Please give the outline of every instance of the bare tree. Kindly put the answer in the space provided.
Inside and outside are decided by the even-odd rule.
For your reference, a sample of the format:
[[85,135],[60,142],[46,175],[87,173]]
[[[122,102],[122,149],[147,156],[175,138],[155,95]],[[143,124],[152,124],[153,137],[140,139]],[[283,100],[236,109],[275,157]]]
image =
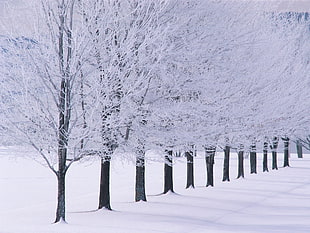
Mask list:
[[39,34],[35,36],[36,43],[30,48],[26,46],[17,46],[11,56],[14,61],[13,71],[6,76],[6,82],[2,84],[5,90],[2,101],[6,115],[7,130],[17,140],[31,145],[41,157],[46,165],[57,177],[58,188],[56,216],[55,222],[66,221],[65,200],[65,180],[68,169],[75,162],[80,160],[85,156],[91,154],[87,146],[92,140],[92,132],[85,121],[85,114],[86,108],[83,104],[87,95],[84,85],[86,75],[81,73],[83,65],[88,58],[87,50],[88,38],[84,37],[82,28],[78,27],[75,1],[65,0],[54,2],[42,1],[39,14],[43,19],[38,27]]

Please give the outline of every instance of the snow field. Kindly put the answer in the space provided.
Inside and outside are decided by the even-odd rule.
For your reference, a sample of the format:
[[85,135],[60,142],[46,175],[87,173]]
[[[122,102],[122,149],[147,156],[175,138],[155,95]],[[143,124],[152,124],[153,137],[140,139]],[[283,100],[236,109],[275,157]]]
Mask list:
[[[148,203],[134,203],[134,193],[135,169],[133,164],[116,161],[112,161],[111,177],[111,203],[114,211],[96,210],[97,206],[99,181],[99,160],[83,163],[78,163],[69,169],[67,180],[67,220],[69,224],[53,224],[56,205],[56,177],[47,169],[32,160],[14,156],[14,148],[0,148],[0,179],[0,233],[97,233],[101,232],[124,233],[195,233],[226,233],[230,232],[261,233],[279,232],[292,233],[305,233],[310,232],[310,175],[310,158],[298,159],[295,153],[291,155],[290,168],[281,168],[277,171],[271,170],[271,155],[269,155],[269,173],[262,173],[262,155],[258,153],[258,175],[249,175],[249,160],[245,159],[245,179],[236,180],[237,172],[237,153],[231,153],[230,176],[231,182],[221,182],[222,176],[223,154],[217,153],[215,163],[215,187],[206,189],[205,164],[202,152],[195,159],[195,189],[185,190],[186,178],[186,167],[185,158],[177,158],[174,168],[174,182],[176,194],[159,195],[163,190],[163,164],[156,162],[151,162],[146,165],[146,190],[148,197]],[[283,163],[282,159],[283,155],[279,154],[278,166],[281,167]]]

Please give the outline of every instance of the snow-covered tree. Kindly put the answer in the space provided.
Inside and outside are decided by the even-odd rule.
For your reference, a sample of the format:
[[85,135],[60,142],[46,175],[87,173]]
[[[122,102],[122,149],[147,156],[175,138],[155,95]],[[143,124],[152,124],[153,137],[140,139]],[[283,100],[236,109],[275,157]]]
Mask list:
[[65,0],[55,2],[42,0],[38,14],[41,19],[37,29],[40,33],[34,36],[35,44],[30,48],[21,43],[10,50],[10,56],[6,56],[6,71],[5,78],[1,85],[1,107],[5,112],[5,118],[2,123],[8,133],[18,140],[31,145],[43,159],[44,163],[55,173],[58,183],[58,189],[56,218],[55,222],[65,221],[65,179],[67,171],[72,164],[89,154],[88,145],[92,140],[93,128],[85,123],[85,113],[92,114],[91,108],[97,102],[91,98],[87,99],[89,106],[83,106],[84,98],[93,95],[88,95],[87,91],[92,92],[89,88],[84,88],[86,74],[81,74],[82,68],[88,59],[89,55],[87,46],[90,38],[85,36],[83,29],[78,22],[76,11],[75,1]]
[[[102,122],[101,129],[101,135],[98,135],[98,148],[102,153],[102,178],[100,191],[99,208],[111,209],[109,201],[109,172],[106,172],[113,154],[118,150],[131,149],[136,155],[136,160],[138,176],[137,181],[143,182],[144,156],[146,149],[143,134],[141,130],[150,121],[148,117],[148,108],[151,97],[155,99],[155,94],[163,81],[168,84],[167,78],[158,74],[160,67],[163,63],[163,58],[172,48],[168,35],[172,22],[176,23],[172,10],[177,1],[121,1],[115,0],[113,1],[96,1],[93,8],[87,9],[83,7],[83,18],[92,39],[94,59],[97,69],[97,78],[92,85],[100,94],[99,99],[100,105],[98,109],[98,121]],[[89,1],[79,1],[80,6],[87,5]],[[144,195],[139,195],[144,200]]]
[[225,148],[224,180],[229,180],[229,153],[232,147],[238,147],[240,162],[238,177],[244,176],[243,166],[243,153],[253,145],[259,150],[267,138],[275,138],[274,143],[269,142],[275,152],[277,139],[285,135],[305,138],[309,133],[309,109],[306,103],[309,97],[307,76],[309,72],[309,35],[308,26],[265,11],[254,3],[229,1],[182,1],[168,0],[164,1],[78,0],[62,0],[57,2],[41,1],[45,23],[31,48],[17,47],[14,52],[15,61],[7,62],[4,70],[17,70],[6,74],[6,81],[2,83],[2,108],[6,110],[6,119],[2,125],[16,137],[31,144],[57,176],[59,193],[56,221],[65,220],[65,173],[72,163],[87,155],[100,155],[102,165],[99,204],[99,208],[111,209],[109,186],[110,161],[114,155],[123,159],[126,151],[134,152],[137,172],[136,200],[146,200],[144,178],[145,151],[150,150],[162,150],[162,155],[154,159],[165,159],[167,178],[166,191],[173,191],[172,170],[172,157],[175,150],[191,151],[193,145],[206,148],[208,179],[207,185],[213,185],[213,162],[216,147]]

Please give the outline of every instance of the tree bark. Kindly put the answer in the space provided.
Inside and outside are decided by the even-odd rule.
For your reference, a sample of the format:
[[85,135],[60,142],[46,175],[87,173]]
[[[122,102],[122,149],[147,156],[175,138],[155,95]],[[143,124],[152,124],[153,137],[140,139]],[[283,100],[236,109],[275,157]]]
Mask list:
[[[60,100],[61,105],[60,106],[63,111],[60,111],[59,118],[59,125],[58,148],[58,169],[57,173],[58,191],[57,205],[56,214],[56,218],[55,223],[59,222],[60,221],[66,221],[65,218],[65,177],[67,168],[66,164],[67,156],[68,138],[69,118],[68,120],[69,115],[65,114],[66,112],[65,102],[64,98],[65,98],[64,94],[60,94]],[[62,88],[65,88],[64,80],[62,83]]]
[[143,201],[147,201],[145,191],[145,153],[144,151],[140,151],[137,156],[136,159],[136,175],[135,194],[135,200],[136,202]]
[[272,167],[273,171],[274,169],[278,170],[277,161],[277,152],[276,151],[272,151]]
[[255,143],[251,145],[250,152],[250,173],[253,174],[257,174],[257,158],[256,149],[256,145]]
[[303,158],[302,145],[300,141],[298,139],[296,142],[296,146],[298,158]]
[[195,152],[191,151],[187,151],[189,152],[185,152],[185,155],[187,159],[187,182],[186,189],[191,187],[194,188],[195,188],[194,183],[194,158],[193,153]]
[[61,221],[66,222],[65,215],[65,172],[58,172],[57,177],[58,188],[57,201],[56,219],[55,222],[56,223]]
[[271,145],[272,153],[272,168],[274,171],[274,169],[278,170],[277,161],[277,151],[279,138],[278,137],[274,137],[272,140],[272,147]]
[[206,187],[211,186],[213,187],[214,185],[214,174],[213,170],[214,166],[214,159],[215,155],[216,147],[210,146],[205,148],[205,156],[207,172],[207,182]]
[[172,165],[173,159],[172,161],[173,151],[171,150],[167,150],[165,156],[164,174],[164,190],[163,194],[165,194],[169,192],[169,191],[173,193],[174,193],[173,186],[173,163]]
[[222,181],[224,182],[225,181],[230,181],[229,174],[229,168],[230,152],[230,147],[228,146],[226,146],[224,150],[224,157],[223,172],[223,177]]
[[[71,114],[70,105],[71,101],[70,96],[70,81],[65,73],[61,80],[60,90],[59,97],[59,115],[58,138],[58,169],[57,173],[58,191],[56,218],[55,223],[62,221],[66,222],[65,217],[65,178],[67,167],[66,163],[67,159],[67,154],[69,129],[69,125]],[[63,57],[63,35],[61,35],[59,39],[60,57]]]
[[287,137],[283,137],[282,139],[284,142],[284,163],[283,167],[289,167],[289,138]]
[[264,142],[263,158],[263,172],[266,172],[270,171],[268,169],[268,143],[266,142]]
[[241,177],[244,178],[244,146],[242,145],[240,145],[240,148],[238,152],[238,174],[237,179]]
[[[62,221],[66,222],[65,215],[65,181],[67,169],[69,168],[66,163],[67,159],[69,136],[69,126],[71,118],[71,105],[72,103],[71,98],[71,94],[70,67],[72,56],[72,39],[73,17],[74,2],[71,3],[68,9],[64,9],[66,8],[64,1],[58,3],[59,12],[58,35],[57,33],[58,41],[58,57],[60,62],[59,64],[61,71],[61,78],[59,94],[59,98],[58,111],[59,115],[58,136],[58,170],[56,173],[57,177],[58,191],[56,217],[55,223]],[[66,12],[70,16],[66,19]],[[67,52],[65,55],[65,48]],[[65,40],[65,35],[67,37]]]
[[100,209],[104,208],[109,210],[113,210],[111,209],[110,200],[110,163],[111,157],[109,156],[105,156],[105,157],[101,159],[101,174],[100,185],[99,204],[98,209]]
[[69,107],[67,102],[69,97],[68,96],[68,81],[63,77],[61,84],[61,92],[59,98],[60,99],[59,112],[58,146],[58,169],[57,173],[58,191],[56,218],[55,223],[62,221],[66,222],[65,217],[65,178],[67,167],[66,163],[67,159],[68,138],[68,134],[70,117],[70,112]]

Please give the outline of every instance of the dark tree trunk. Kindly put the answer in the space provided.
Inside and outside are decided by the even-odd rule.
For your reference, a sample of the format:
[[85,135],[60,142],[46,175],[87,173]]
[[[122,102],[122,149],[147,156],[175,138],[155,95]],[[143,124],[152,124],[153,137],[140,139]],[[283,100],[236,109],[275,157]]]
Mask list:
[[135,200],[136,202],[141,201],[147,201],[145,191],[145,155],[144,151],[142,151],[137,155],[136,160],[136,175],[135,194]]
[[205,148],[205,156],[207,172],[207,182],[206,187],[211,186],[213,187],[214,185],[214,174],[213,170],[214,166],[214,159],[215,155],[216,147],[210,146]]
[[185,152],[185,155],[187,159],[187,180],[186,189],[190,187],[195,188],[194,183],[194,162],[193,153],[195,152],[191,151],[187,151],[189,152]]
[[272,147],[271,145],[272,153],[272,168],[274,171],[274,169],[278,170],[277,161],[277,151],[279,138],[278,137],[274,137],[272,140]]
[[282,139],[284,142],[284,163],[283,167],[289,167],[289,138],[287,137],[283,137]]
[[241,177],[244,178],[244,149],[243,145],[240,145],[240,148],[238,152],[238,174],[237,179]]
[[67,157],[67,151],[68,141],[67,136],[69,124],[68,120],[63,112],[60,113],[59,127],[59,131],[58,152],[58,170],[56,174],[57,174],[58,191],[57,206],[56,213],[56,218],[55,223],[59,222],[60,221],[66,221],[65,218],[65,179],[67,167],[66,163]]
[[264,142],[263,158],[263,172],[266,172],[270,171],[268,169],[268,143],[266,142]]
[[69,79],[63,78],[62,77],[61,86],[59,97],[60,102],[59,105],[59,117],[58,140],[58,169],[57,173],[58,193],[56,215],[55,223],[62,221],[66,222],[65,217],[65,178],[66,172],[68,168],[66,164],[67,159],[68,137],[70,117],[70,93],[69,87],[70,85]]
[[251,145],[250,152],[250,173],[252,174],[256,174],[257,172],[257,158],[256,149],[256,145],[255,143]]
[[173,193],[174,192],[173,187],[173,163],[172,165],[173,159],[172,161],[173,151],[171,150],[167,150],[165,156],[164,174],[164,194],[168,193],[169,191]]
[[[59,3],[58,6],[60,10],[58,16],[59,20],[58,25],[58,31],[57,35],[58,39],[58,56],[59,64],[61,71],[61,77],[59,93],[58,98],[59,98],[58,109],[59,116],[58,123],[59,123],[58,128],[58,169],[57,173],[53,168],[52,170],[57,174],[58,192],[56,215],[55,223],[62,221],[66,222],[65,217],[65,182],[66,174],[68,167],[66,163],[67,161],[67,152],[69,137],[70,137],[69,130],[69,126],[71,118],[71,109],[72,105],[71,96],[71,82],[70,71],[71,67],[70,65],[72,57],[72,33],[71,35],[73,19],[72,17],[73,9],[73,5],[71,5],[70,9],[65,9],[65,3]],[[65,14],[72,15],[68,18],[66,18]]]
[[224,158],[223,173],[223,177],[222,181],[230,181],[229,174],[229,168],[230,152],[230,147],[228,146],[226,146],[224,150]]
[[272,151],[272,167],[273,171],[274,169],[278,170],[277,161],[277,152],[276,151]]
[[65,179],[67,167],[66,163],[67,157],[67,148],[68,144],[67,135],[69,123],[65,121],[65,116],[62,112],[60,116],[59,141],[58,142],[59,149],[58,147],[58,168],[57,175],[58,191],[56,215],[55,223],[62,221],[64,222],[66,221],[65,216]]
[[296,146],[298,158],[303,158],[302,145],[300,141],[298,139],[296,142]]
[[98,209],[100,209],[104,208],[110,210],[111,210],[110,201],[110,163],[111,157],[109,156],[105,156],[105,157],[101,159],[101,174],[100,185],[99,204]]
[[58,196],[57,200],[57,204],[56,217],[55,223],[62,221],[66,222],[65,217],[65,172],[58,172],[57,178],[58,186],[58,192],[57,196]]

